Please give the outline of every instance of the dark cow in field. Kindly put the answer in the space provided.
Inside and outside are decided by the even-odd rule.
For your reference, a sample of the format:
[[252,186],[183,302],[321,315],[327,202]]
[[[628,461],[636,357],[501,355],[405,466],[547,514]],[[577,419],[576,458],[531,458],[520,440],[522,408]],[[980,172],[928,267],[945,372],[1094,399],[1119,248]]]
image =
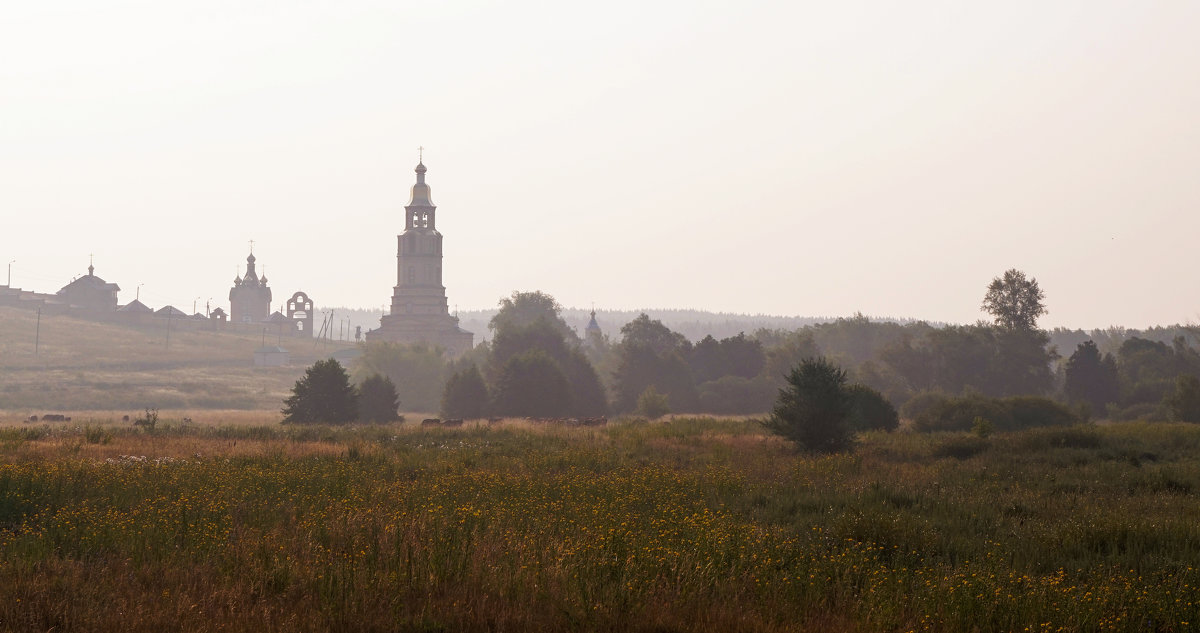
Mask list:
[[423,419],[421,423],[422,426],[441,426],[441,420],[436,418],[431,418],[429,419]]

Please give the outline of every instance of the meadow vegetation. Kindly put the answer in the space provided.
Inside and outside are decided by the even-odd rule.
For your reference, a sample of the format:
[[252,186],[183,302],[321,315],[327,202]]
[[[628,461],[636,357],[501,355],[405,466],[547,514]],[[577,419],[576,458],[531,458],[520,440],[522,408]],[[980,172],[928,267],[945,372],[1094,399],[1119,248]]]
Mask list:
[[95,419],[63,424],[10,424],[0,428],[0,630],[390,631],[617,630],[652,631],[1188,631],[1200,620],[1200,426],[1185,424],[1080,425],[980,434],[954,432],[861,434],[853,454],[803,455],[750,419],[677,418],[653,423],[622,419],[602,428],[571,428],[516,422],[433,430],[411,423],[362,426],[280,426],[276,415],[259,423],[186,423],[165,411],[154,431]]

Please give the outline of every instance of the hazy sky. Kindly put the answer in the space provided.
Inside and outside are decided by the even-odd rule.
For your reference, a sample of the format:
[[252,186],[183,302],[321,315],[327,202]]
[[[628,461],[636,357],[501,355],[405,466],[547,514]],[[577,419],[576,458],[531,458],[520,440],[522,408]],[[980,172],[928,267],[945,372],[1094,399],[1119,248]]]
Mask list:
[[1200,2],[602,2],[136,2],[5,2],[0,18],[0,266],[13,259],[12,285],[52,292],[85,271],[92,252],[98,275],[122,285],[122,304],[140,293],[149,305],[223,304],[252,239],[279,304],[300,288],[320,305],[379,306],[389,302],[395,280],[395,249],[421,144],[446,252],[444,275],[451,306],[487,308],[514,290],[544,289],[567,306],[692,308],[787,315],[888,315],[956,322],[976,321],[986,283],[1013,266],[1037,278],[1047,295],[1046,326],[1092,327],[1200,322],[1200,17]]

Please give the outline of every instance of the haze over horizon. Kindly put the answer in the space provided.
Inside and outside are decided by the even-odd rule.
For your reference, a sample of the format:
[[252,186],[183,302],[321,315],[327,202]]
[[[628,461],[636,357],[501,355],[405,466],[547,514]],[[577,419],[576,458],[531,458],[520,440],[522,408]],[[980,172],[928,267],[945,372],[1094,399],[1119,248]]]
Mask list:
[[1188,266],[1200,228],[1200,38],[1200,4],[1100,2],[970,4],[780,3],[615,3],[586,7],[525,2],[106,3],[11,3],[0,9],[0,263],[12,263],[12,286],[51,293],[85,271],[93,253],[97,275],[121,285],[121,304],[140,296],[149,305],[223,305],[251,241],[279,304],[303,289],[321,306],[377,307],[388,303],[396,280],[396,242],[421,145],[445,246],[444,280],[452,307],[486,310],[515,290],[544,290],[569,307],[699,309],[735,313],[808,316],[863,314],[956,323],[976,322],[987,282],[1014,267],[1036,278],[1047,295],[1043,327],[1141,327],[1200,321],[1200,266]]

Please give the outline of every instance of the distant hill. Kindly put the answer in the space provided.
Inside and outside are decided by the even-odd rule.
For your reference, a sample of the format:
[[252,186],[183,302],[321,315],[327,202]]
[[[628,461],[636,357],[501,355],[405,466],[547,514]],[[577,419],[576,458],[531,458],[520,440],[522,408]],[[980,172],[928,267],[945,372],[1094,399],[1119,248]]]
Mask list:
[[[0,410],[46,412],[56,410],[125,410],[133,413],[146,407],[179,409],[194,408],[277,409],[306,367],[346,344],[272,336],[268,333],[183,327],[177,320],[168,340],[166,319],[142,325],[125,325],[43,314],[39,321],[35,311],[0,306]],[[282,344],[291,354],[291,366],[275,368],[254,367],[254,351],[264,345]]]
[[[668,327],[696,342],[710,334],[717,338],[725,338],[743,332],[750,334],[761,328],[794,330],[809,325],[834,321],[838,317],[812,317],[725,313],[690,309],[598,310],[595,317],[603,333],[615,340],[620,338],[620,328],[644,312],[652,318],[660,320]],[[498,309],[466,310],[458,312],[461,327],[475,334],[475,342],[492,339],[488,324]],[[348,317],[353,325],[361,325],[365,331],[379,326],[380,310],[371,311],[339,307],[332,308],[336,319]],[[590,319],[590,310],[577,308],[563,308],[562,315],[565,321],[581,335]],[[873,321],[911,322],[911,319],[879,318],[872,317]]]

